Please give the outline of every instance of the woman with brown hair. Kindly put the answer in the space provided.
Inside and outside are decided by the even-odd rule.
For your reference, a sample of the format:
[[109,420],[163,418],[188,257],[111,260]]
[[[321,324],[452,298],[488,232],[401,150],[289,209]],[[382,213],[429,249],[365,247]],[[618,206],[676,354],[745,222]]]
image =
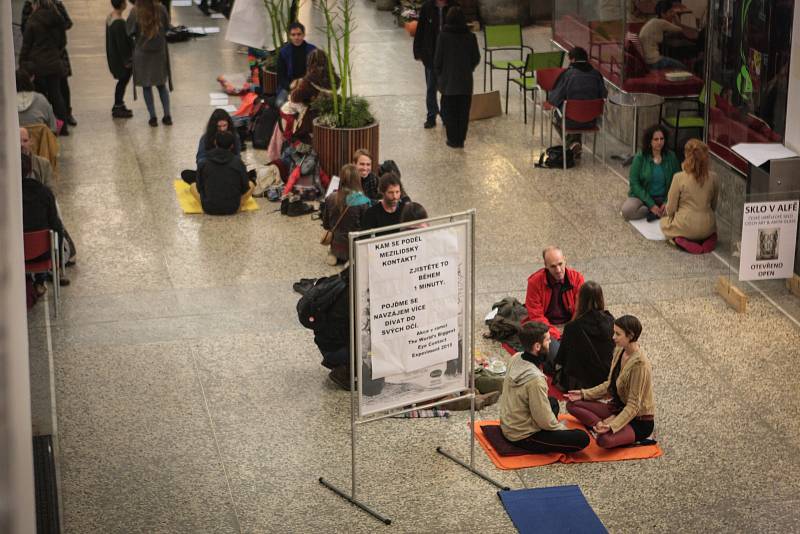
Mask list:
[[708,146],[698,139],[690,139],[685,146],[685,159],[682,165],[683,172],[677,173],[674,177],[668,194],[665,213],[660,222],[663,233],[671,242],[692,253],[711,252],[716,244],[716,228],[715,211],[719,188],[716,176],[709,172],[709,155]]
[[553,383],[563,391],[591,387],[601,382],[607,377],[614,348],[613,335],[613,316],[605,309],[604,296],[601,286],[593,281],[586,281],[579,290],[574,317],[564,328],[555,362],[557,369]]
[[166,32],[169,26],[169,16],[166,8],[155,0],[137,0],[127,19],[127,33],[134,39],[133,66],[133,74],[134,86],[141,86],[149,116],[149,126],[154,127],[158,126],[152,91],[153,86],[157,87],[164,114],[162,120],[163,124],[172,125],[169,94],[167,83],[172,87]]
[[326,261],[330,266],[346,262],[349,258],[349,248],[348,233],[360,229],[361,216],[371,204],[370,199],[363,193],[360,176],[354,164],[345,164],[340,171],[340,185],[332,199],[326,202],[325,216],[323,222],[323,228],[333,232],[333,238]]

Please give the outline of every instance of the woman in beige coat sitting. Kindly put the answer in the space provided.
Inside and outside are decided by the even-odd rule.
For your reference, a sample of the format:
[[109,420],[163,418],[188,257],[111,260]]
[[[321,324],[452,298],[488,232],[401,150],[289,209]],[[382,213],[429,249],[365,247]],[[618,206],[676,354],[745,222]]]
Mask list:
[[638,340],[643,327],[637,317],[626,315],[615,320],[613,338],[617,348],[614,353],[609,376],[606,381],[592,388],[569,391],[566,395],[568,399],[567,410],[583,424],[591,428],[597,435],[597,444],[605,449],[627,445],[647,439],[653,432],[655,410],[653,392],[652,369],[649,361],[639,347]]
[[666,214],[660,221],[662,233],[674,244],[689,252],[697,254],[712,252],[716,244],[716,226],[715,211],[719,188],[717,177],[709,172],[709,155],[708,146],[698,139],[690,139],[685,146],[685,159],[682,165],[683,172],[677,173],[674,177],[667,197]]

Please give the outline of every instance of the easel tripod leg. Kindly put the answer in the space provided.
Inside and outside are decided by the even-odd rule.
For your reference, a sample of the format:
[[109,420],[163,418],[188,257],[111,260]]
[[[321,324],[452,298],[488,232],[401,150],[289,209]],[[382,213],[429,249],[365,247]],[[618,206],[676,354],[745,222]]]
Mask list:
[[387,525],[391,524],[391,519],[387,518],[360,501],[353,498],[349,495],[321,477],[320,476],[319,481],[321,484],[340,496],[371,515],[380,521]]

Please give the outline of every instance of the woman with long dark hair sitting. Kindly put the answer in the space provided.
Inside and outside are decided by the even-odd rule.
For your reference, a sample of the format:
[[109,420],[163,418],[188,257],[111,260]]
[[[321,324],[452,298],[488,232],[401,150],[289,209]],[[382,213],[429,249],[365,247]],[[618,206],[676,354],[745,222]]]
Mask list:
[[603,381],[608,375],[614,347],[613,336],[614,317],[605,309],[604,296],[601,286],[593,281],[587,281],[580,287],[574,317],[564,328],[558,353],[554,359],[558,369],[554,381],[555,385],[564,391],[591,387]]
[[[204,134],[200,137],[196,157],[196,166],[198,170],[206,160],[208,152],[215,148],[216,133],[228,131],[234,134],[234,144],[232,152],[236,156],[240,156],[241,150],[241,142],[234,129],[233,122],[228,112],[220,108],[216,108],[212,113],[207,123]],[[181,174],[182,179],[189,184],[196,182],[196,171],[190,170],[184,170]]]

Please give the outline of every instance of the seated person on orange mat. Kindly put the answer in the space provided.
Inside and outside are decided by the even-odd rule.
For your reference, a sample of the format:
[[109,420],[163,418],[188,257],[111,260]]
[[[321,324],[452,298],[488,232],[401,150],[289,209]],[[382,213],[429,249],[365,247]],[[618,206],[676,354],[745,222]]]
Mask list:
[[235,141],[234,134],[228,131],[222,131],[216,133],[214,149],[208,151],[206,160],[198,170],[196,183],[191,184],[191,193],[200,203],[205,213],[213,215],[230,215],[238,212],[250,198],[255,184],[249,180],[245,166],[239,157],[234,153]]
[[570,430],[557,420],[558,402],[553,398],[547,397],[548,385],[545,375],[539,369],[538,365],[546,356],[550,343],[549,329],[547,325],[537,322],[529,322],[522,326],[519,333],[519,339],[526,352],[517,353],[509,359],[500,402],[500,426],[504,437],[516,445],[533,453],[548,453],[559,452],[568,453],[580,451],[589,445],[590,439],[586,432],[576,429]]
[[[568,391],[567,410],[583,424],[597,432],[597,442],[600,447],[611,448],[627,445],[647,439],[653,433],[655,413],[651,364],[639,347],[638,340],[643,327],[637,317],[625,315],[614,320],[614,341],[617,347],[611,365],[611,369],[608,380],[592,388]],[[610,402],[598,402],[601,398]]]
[[550,327],[551,347],[550,352],[551,356],[546,363],[550,365],[559,351],[561,333],[558,327],[565,324],[573,318],[578,292],[584,281],[583,274],[573,269],[569,269],[566,264],[566,258],[560,248],[556,246],[547,246],[542,253],[545,266],[534,273],[528,278],[525,304],[528,314],[526,321],[535,321],[543,323]]

